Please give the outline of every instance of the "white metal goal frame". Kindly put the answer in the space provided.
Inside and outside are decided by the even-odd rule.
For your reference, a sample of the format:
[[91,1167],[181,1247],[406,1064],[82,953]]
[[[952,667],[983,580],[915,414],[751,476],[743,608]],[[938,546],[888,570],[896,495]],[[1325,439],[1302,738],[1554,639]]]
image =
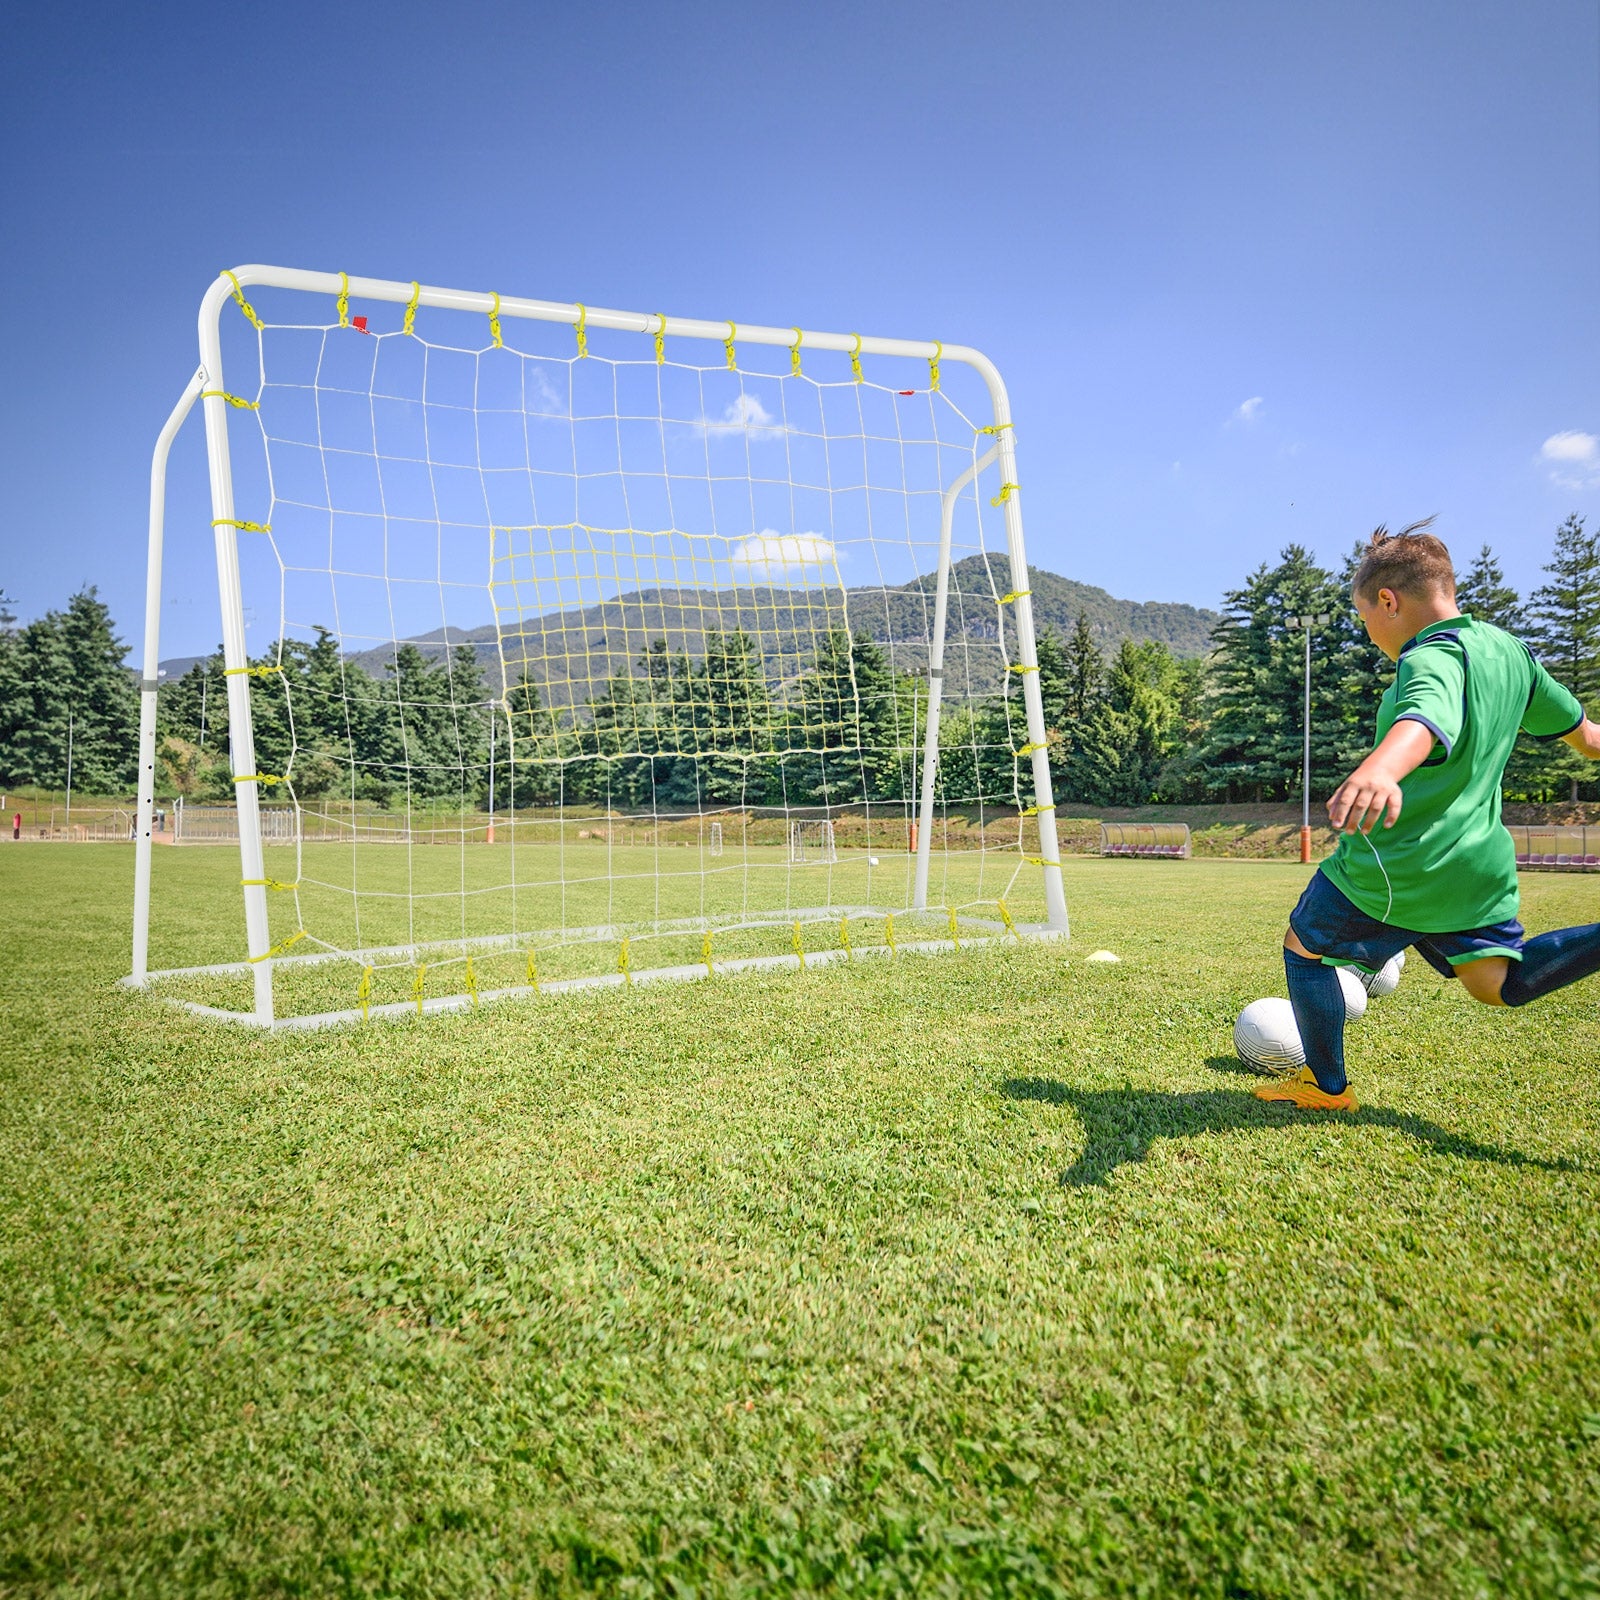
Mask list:
[[789,861],[796,864],[836,864],[838,859],[834,824],[830,819],[815,820],[795,820],[791,822],[789,834]]
[[[229,443],[230,398],[225,387],[220,319],[230,299],[247,309],[245,290],[266,287],[340,299],[341,307],[354,299],[475,314],[724,344],[733,339],[736,324],[596,307],[327,272],[249,264],[219,274],[203,295],[198,320],[200,363],[158,435],[152,458],[145,622],[142,660],[132,970],[125,983],[136,988],[179,972],[149,969],[149,933],[166,471],[171,446],[197,400],[202,402],[228,702],[230,759],[236,793],[247,961],[181,971],[249,972],[253,980],[253,1010],[234,1014],[188,1001],[176,1002],[194,1012],[265,1026],[329,1024],[365,1012],[276,1020],[272,976],[280,963],[337,959],[329,955],[287,956],[271,944],[263,847],[261,777],[257,775],[236,509]],[[926,911],[938,757],[954,510],[959,497],[988,467],[998,465],[1017,655],[1027,738],[1018,756],[1030,756],[1036,819],[1047,921],[1038,931],[1060,937],[1069,932],[1049,769],[1011,410],[1006,387],[992,360],[967,345],[738,323],[740,343],[846,354],[965,364],[978,374],[991,398],[994,445],[944,489],[933,628],[928,651],[929,684],[912,910]],[[429,999],[418,1011],[475,1004],[479,995]],[[797,957],[776,957],[734,966],[794,963]],[[662,976],[702,976],[701,969],[663,970]],[[950,947],[935,939],[923,948]]]

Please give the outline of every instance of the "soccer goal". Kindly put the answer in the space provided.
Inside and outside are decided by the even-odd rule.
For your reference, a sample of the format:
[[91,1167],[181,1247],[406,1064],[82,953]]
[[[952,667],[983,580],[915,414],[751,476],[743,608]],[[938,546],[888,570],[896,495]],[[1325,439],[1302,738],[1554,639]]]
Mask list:
[[830,819],[808,821],[795,821],[790,824],[789,859],[792,864],[835,865],[838,861],[834,824]]
[[[955,344],[684,319],[328,273],[248,265],[218,276],[200,306],[200,367],[159,435],[152,469],[132,982],[207,1014],[288,1027],[477,1004],[501,994],[847,959],[1067,932],[1023,533],[1015,432],[1002,379],[981,352]],[[151,819],[221,735],[215,694],[158,675],[164,601],[203,601],[189,547],[167,564],[166,460],[173,438],[198,400],[206,426],[211,504],[171,517],[172,541],[208,523],[217,579],[227,742],[239,871],[230,884],[156,870]],[[163,962],[151,959],[152,880],[163,896]],[[238,935],[216,944],[232,903]]]

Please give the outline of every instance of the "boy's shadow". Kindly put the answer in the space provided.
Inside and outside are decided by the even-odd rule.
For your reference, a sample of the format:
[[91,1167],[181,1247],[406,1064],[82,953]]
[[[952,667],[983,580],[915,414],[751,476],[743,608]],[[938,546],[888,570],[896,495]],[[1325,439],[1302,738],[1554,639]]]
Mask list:
[[[1065,1186],[1102,1186],[1119,1165],[1145,1159],[1154,1140],[1286,1125],[1307,1117],[1291,1104],[1259,1101],[1251,1093],[1223,1089],[1183,1093],[1127,1089],[1083,1091],[1046,1077],[1008,1078],[1000,1090],[1009,1099],[1070,1105],[1084,1123],[1084,1151],[1060,1179]],[[1584,1167],[1565,1158],[1550,1160],[1478,1142],[1415,1116],[1383,1108],[1363,1108],[1354,1114],[1310,1114],[1332,1124],[1390,1128],[1430,1145],[1441,1153],[1474,1160],[1563,1172],[1585,1171]],[[1214,1069],[1257,1076],[1231,1057],[1212,1057],[1206,1063]]]

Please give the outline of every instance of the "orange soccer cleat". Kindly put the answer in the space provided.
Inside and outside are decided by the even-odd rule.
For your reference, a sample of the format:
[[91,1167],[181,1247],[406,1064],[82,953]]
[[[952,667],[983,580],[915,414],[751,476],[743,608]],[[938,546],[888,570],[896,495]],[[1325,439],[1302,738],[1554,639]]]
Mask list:
[[1255,1096],[1265,1101],[1291,1103],[1303,1109],[1311,1109],[1354,1112],[1359,1109],[1357,1100],[1348,1086],[1339,1094],[1333,1095],[1321,1089],[1309,1067],[1303,1067],[1290,1077],[1254,1089]]

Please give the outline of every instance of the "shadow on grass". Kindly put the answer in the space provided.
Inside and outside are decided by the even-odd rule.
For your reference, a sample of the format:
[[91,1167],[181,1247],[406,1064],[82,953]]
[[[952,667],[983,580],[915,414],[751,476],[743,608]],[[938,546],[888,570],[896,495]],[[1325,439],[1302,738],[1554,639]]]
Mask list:
[[[1549,1160],[1473,1140],[1418,1117],[1379,1107],[1364,1107],[1354,1114],[1306,1113],[1287,1103],[1263,1102],[1247,1091],[1229,1088],[1185,1093],[1130,1089],[1082,1091],[1050,1078],[1008,1078],[1000,1090],[1009,1099],[1071,1106],[1085,1126],[1085,1149],[1061,1178],[1063,1186],[1102,1186],[1119,1165],[1144,1159],[1155,1140],[1286,1125],[1314,1119],[1397,1131],[1428,1145],[1440,1153],[1466,1159],[1557,1172],[1582,1172],[1584,1166],[1565,1158]],[[1240,1071],[1259,1081],[1259,1075],[1230,1057],[1214,1057],[1207,1064],[1221,1071]]]

